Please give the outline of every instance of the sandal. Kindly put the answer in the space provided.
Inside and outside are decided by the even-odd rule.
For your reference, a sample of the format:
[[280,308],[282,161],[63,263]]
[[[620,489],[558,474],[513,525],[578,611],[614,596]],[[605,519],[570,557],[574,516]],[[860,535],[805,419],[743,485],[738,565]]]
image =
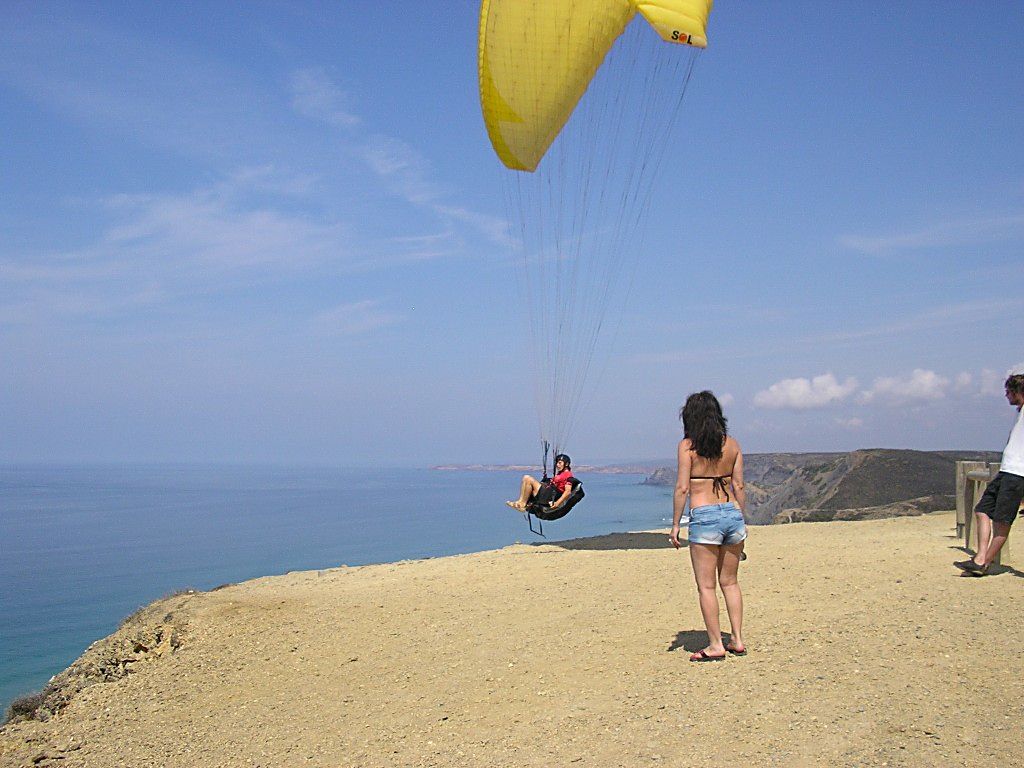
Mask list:
[[730,643],[725,646],[726,651],[730,654],[737,656],[743,656],[747,655],[747,651],[744,645],[738,648]]
[[955,562],[954,565],[972,576],[984,576],[988,574],[989,564],[981,565],[976,562],[972,559],[968,559],[970,560]]
[[695,662],[700,662],[721,661],[726,659],[726,654],[719,656],[709,655],[705,649],[701,649],[701,650],[691,655],[688,661]]

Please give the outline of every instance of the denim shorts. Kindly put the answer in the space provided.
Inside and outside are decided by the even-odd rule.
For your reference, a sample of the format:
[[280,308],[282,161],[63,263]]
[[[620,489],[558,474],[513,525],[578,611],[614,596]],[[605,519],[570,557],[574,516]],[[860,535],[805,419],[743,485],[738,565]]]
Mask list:
[[690,519],[688,527],[688,541],[692,543],[722,545],[733,545],[742,542],[747,536],[745,523],[741,510],[734,502],[701,506],[690,509]]

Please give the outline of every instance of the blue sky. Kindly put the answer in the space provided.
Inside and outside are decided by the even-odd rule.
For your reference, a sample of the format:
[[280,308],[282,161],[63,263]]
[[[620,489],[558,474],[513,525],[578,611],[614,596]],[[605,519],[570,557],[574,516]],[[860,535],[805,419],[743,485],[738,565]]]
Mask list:
[[[522,315],[505,235],[502,172],[481,125],[476,82],[477,2],[373,2],[342,3],[3,3],[0,16],[0,461],[202,461],[420,465],[535,460],[537,433]],[[675,413],[688,392],[709,388],[724,397],[732,429],[748,451],[848,450],[860,447],[1001,448],[1013,416],[1000,391],[1006,371],[1024,361],[1018,321],[1024,302],[1024,6],[1017,2],[766,2],[720,0],[687,96],[682,142],[669,151],[646,224],[646,243],[612,348],[604,351],[570,447],[578,462],[669,458],[680,433]]]

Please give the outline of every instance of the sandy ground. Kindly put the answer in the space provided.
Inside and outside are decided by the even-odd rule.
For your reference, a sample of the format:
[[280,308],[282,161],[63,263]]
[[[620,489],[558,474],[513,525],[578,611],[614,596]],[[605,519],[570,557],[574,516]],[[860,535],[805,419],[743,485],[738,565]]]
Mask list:
[[135,620],[173,624],[181,647],[141,651],[131,675],[84,689],[51,721],[11,723],[0,732],[0,765],[119,766],[623,766],[774,765],[887,766],[1020,765],[1023,761],[1024,573],[1011,569],[982,579],[962,578],[950,563],[960,557],[950,512],[914,518],[753,528],[740,579],[745,592],[748,656],[719,663],[689,664],[688,654],[706,643],[686,551],[671,549],[663,532],[625,534],[559,543],[525,544],[472,555],[269,577],[209,592],[171,598]]

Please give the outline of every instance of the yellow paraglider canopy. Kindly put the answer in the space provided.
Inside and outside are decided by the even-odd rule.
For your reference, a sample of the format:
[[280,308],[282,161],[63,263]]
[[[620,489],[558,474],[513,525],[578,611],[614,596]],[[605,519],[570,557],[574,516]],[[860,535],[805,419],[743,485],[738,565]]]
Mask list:
[[541,0],[535,3],[522,0],[482,0],[478,60],[481,103],[486,127],[495,151],[504,164],[514,170],[533,171],[564,126],[611,47],[639,11],[664,40],[703,48],[707,45],[706,26],[713,0]]
[[[695,64],[707,42],[706,28],[712,0],[481,0],[478,62],[481,105],[490,141],[508,171],[499,171],[508,222],[507,240],[518,274],[530,348],[540,443],[565,450],[586,403],[587,381],[602,375],[607,352],[623,318],[621,309],[633,278],[632,271],[645,249],[645,218],[660,207],[655,182],[660,170],[673,168],[684,145],[675,131]],[[685,206],[677,204],[673,216],[685,216]],[[686,246],[676,242],[661,247],[680,249]]]

